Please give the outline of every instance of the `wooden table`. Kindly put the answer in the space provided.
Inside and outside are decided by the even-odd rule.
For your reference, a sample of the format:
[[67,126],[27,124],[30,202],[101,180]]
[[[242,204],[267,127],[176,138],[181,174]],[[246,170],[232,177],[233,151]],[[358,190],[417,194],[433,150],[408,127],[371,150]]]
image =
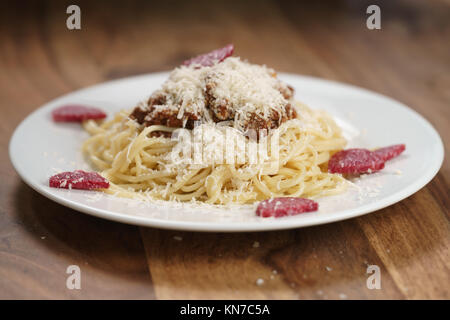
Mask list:
[[[169,299],[176,298],[315,299],[450,299],[449,162],[445,161],[439,173],[426,187],[407,199],[390,207],[362,217],[327,225],[277,232],[226,234],[188,233],[136,227],[102,220],[63,207],[39,195],[22,182],[10,164],[7,149],[11,133],[24,117],[44,103],[65,93],[107,80],[138,74],[171,69],[187,57],[233,42],[238,54],[256,63],[265,63],[281,71],[317,76],[365,87],[400,100],[419,112],[437,128],[448,152],[450,145],[450,6],[449,1],[376,1],[381,7],[381,30],[366,29],[366,9],[373,1],[327,1],[300,5],[298,1],[220,1],[154,3],[127,1],[79,2],[82,14],[82,30],[70,32],[66,27],[66,8],[71,2],[31,2],[19,5],[2,1],[0,5],[0,146],[0,298],[70,298]],[[82,290],[68,290],[66,268],[70,265],[79,265],[82,272]],[[370,290],[366,287],[367,265],[379,265],[381,273],[382,290]],[[260,277],[265,282],[259,286],[255,283]]]

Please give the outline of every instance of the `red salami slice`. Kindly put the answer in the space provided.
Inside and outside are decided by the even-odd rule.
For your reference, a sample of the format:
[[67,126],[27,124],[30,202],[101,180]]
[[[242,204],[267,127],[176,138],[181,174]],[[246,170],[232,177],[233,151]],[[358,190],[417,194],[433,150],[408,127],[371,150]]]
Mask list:
[[183,65],[187,66],[192,65],[206,66],[210,66],[214,65],[214,64],[222,61],[233,54],[234,48],[234,44],[230,44],[222,48],[218,49],[217,49],[211,52],[204,54],[198,56],[190,59],[183,62]]
[[279,217],[296,215],[302,213],[307,212],[318,211],[318,203],[312,200],[303,198],[289,197],[282,197],[265,200],[260,202],[255,213],[259,216],[264,217]]
[[64,105],[52,111],[53,120],[56,122],[80,122],[91,119],[97,120],[98,119],[102,119],[106,117],[106,113],[99,109],[98,108],[80,105]]
[[49,179],[49,186],[54,188],[75,189],[89,190],[96,189],[105,189],[109,187],[109,183],[106,179],[96,172],[86,172],[81,170],[77,170],[72,172],[65,172],[57,174],[53,176]]
[[360,149],[357,148],[353,149],[343,150],[333,155],[329,161],[328,166],[328,170],[330,173],[353,174],[369,173],[378,171],[384,168],[385,161],[380,157],[373,152],[366,149]]
[[374,153],[385,161],[389,160],[398,156],[404,151],[406,147],[405,144],[396,144],[398,145],[394,145],[386,147],[381,148],[374,151],[373,150]]

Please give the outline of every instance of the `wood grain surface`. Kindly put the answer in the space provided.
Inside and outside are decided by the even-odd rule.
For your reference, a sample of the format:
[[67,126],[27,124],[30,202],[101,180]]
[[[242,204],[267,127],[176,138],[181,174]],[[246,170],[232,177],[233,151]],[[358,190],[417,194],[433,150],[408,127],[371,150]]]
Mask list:
[[[312,1],[254,1],[119,1],[78,1],[82,14],[82,30],[70,31],[66,28],[66,8],[72,2],[58,1],[50,2],[4,1],[0,2],[0,269],[0,298],[141,299],[205,298],[286,299],[450,299],[449,161],[447,157],[437,176],[424,188],[412,196],[390,207],[362,217],[327,225],[277,232],[231,234],[211,233],[188,233],[135,227],[102,220],[76,212],[42,197],[23,183],[13,169],[8,157],[8,145],[12,132],[24,117],[44,103],[65,93],[107,80],[138,74],[171,69],[184,59],[230,42],[234,43],[239,54],[255,63],[264,63],[281,71],[316,76],[361,86],[392,97],[405,103],[428,119],[439,132],[448,152],[450,144],[450,3],[446,1]],[[73,264],[80,266],[82,273],[82,290],[66,289],[66,267]],[[382,30],[366,29],[366,7],[377,3],[381,8]],[[366,288],[367,264],[380,266],[382,287],[379,291]],[[255,284],[258,278],[265,279],[262,285]]]

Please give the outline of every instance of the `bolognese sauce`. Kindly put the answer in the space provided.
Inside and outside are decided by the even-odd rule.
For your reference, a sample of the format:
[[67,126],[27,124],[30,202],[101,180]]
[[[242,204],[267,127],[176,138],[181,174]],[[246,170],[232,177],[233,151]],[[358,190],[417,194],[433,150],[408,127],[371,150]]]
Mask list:
[[[264,66],[253,65],[234,57],[229,57],[222,62],[218,62],[211,66],[200,67],[196,66],[180,66],[173,71],[168,79],[159,90],[155,91],[146,102],[139,105],[130,113],[130,118],[145,126],[160,125],[177,128],[193,129],[196,122],[217,122],[229,121],[231,125],[245,132],[247,130],[276,129],[286,121],[297,117],[297,113],[293,105],[294,89],[277,78],[276,73],[271,69]],[[169,133],[154,131],[152,136],[168,136]]]

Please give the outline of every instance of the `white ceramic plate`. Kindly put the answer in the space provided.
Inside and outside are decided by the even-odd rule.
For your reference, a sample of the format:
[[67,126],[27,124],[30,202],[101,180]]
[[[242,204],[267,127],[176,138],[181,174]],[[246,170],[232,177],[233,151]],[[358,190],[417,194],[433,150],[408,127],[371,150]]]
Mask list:
[[214,207],[194,208],[188,204],[172,205],[166,202],[150,203],[118,198],[98,192],[48,188],[48,178],[57,172],[78,169],[90,169],[80,151],[82,141],[88,137],[79,124],[55,123],[51,120],[51,110],[66,103],[80,103],[100,107],[111,116],[118,110],[131,108],[160,86],[169,73],[156,73],[109,82],[74,92],[49,102],[31,114],[19,126],[10,140],[10,158],[17,172],[28,185],[43,195],[63,205],[94,216],[130,224],[172,229],[204,231],[257,231],[295,228],[332,222],[359,216],[385,207],[404,199],[420,189],[436,175],[443,161],[443,144],[437,132],[424,118],[399,102],[364,89],[309,77],[285,74],[279,76],[296,89],[296,98],[313,108],[324,109],[331,113],[343,128],[350,146],[371,148],[403,143],[407,146],[406,151],[399,157],[387,163],[383,171],[370,175],[366,175],[354,181],[354,185],[345,194],[319,199],[319,211],[285,218],[260,218],[255,216],[254,207],[250,206],[223,209]]

